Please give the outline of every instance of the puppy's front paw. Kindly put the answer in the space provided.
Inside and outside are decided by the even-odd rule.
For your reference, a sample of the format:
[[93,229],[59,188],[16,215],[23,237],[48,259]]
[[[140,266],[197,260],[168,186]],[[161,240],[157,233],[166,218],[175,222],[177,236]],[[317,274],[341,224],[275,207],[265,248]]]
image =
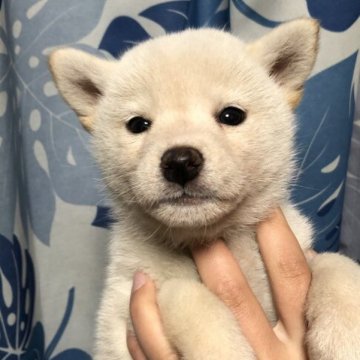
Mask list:
[[240,359],[249,360],[254,359],[252,351],[242,335],[231,313],[219,299],[213,294],[202,284],[194,281],[182,279],[174,279],[165,282],[162,286],[159,292],[158,300],[162,317],[166,332],[170,340],[186,360],[217,360],[221,359],[232,360],[236,360]]
[[360,359],[360,267],[350,259],[338,254],[322,254],[316,256],[311,264],[313,274],[312,283],[309,291],[306,312],[306,316],[309,326],[309,330],[307,336],[307,343],[310,359],[315,360],[341,360]]

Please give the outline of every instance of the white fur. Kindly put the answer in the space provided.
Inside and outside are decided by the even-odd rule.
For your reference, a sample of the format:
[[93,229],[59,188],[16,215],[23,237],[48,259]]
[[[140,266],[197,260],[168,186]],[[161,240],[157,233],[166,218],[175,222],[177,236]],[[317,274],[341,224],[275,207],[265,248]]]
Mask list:
[[[126,345],[126,328],[129,322],[129,302],[132,274],[140,268],[156,281],[159,290],[158,299],[166,331],[172,343],[186,359],[255,359],[252,352],[227,308],[200,283],[194,264],[188,253],[188,246],[211,241],[214,237],[223,237],[239,262],[250,284],[272,323],[277,321],[268,281],[255,239],[255,226],[275,207],[280,204],[303,249],[309,249],[312,241],[312,226],[288,201],[288,187],[294,168],[294,135],[295,123],[292,109],[300,98],[302,87],[315,61],[318,26],[313,20],[300,19],[283,25],[253,44],[244,44],[238,39],[222,31],[209,29],[189,30],[147,41],[131,49],[118,60],[105,61],[72,49],[60,49],[51,54],[50,63],[58,88],[67,102],[78,114],[85,127],[93,133],[94,150],[114,203],[113,212],[117,222],[113,227],[109,253],[110,261],[98,321],[95,360],[130,359]],[[312,266],[314,279],[311,288],[306,312],[310,327],[307,339],[311,359],[355,359],[360,357],[356,344],[360,344],[360,298],[357,294],[360,281],[360,269],[348,259],[339,255],[318,255]],[[175,203],[184,191],[179,185],[166,181],[161,173],[160,160],[163,153],[173,146],[190,146],[200,150],[205,160],[200,176],[186,185],[185,192],[196,199],[193,205]],[[227,106],[237,106],[247,111],[247,119],[240,126],[227,126],[216,121],[216,114]],[[134,116],[142,116],[152,121],[151,129],[141,134],[132,134],[126,128],[125,123]]]

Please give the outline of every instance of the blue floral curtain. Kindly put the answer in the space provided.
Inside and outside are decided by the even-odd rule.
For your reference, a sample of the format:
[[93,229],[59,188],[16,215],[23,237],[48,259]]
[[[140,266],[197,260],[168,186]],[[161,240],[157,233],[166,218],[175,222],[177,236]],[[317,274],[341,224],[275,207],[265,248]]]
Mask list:
[[119,1],[91,0],[84,1],[62,0],[2,0],[0,4],[0,359],[90,360],[95,316],[101,292],[108,232],[107,202],[102,187],[99,172],[89,151],[89,136],[80,126],[74,114],[58,96],[47,67],[47,54],[56,47],[68,45],[109,58],[119,56],[124,50],[145,39],[190,27],[212,26],[229,30],[245,41],[250,41],[266,33],[282,22],[301,16],[311,16],[321,21],[321,43],[319,56],[312,75],[306,86],[304,98],[298,109],[298,171],[292,194],[293,200],[314,222],[317,230],[316,249],[320,251],[341,249],[352,257],[360,259],[360,161],[360,125],[359,68],[360,2],[353,0],[294,0],[290,2],[243,0],[185,0],[167,1],[155,0]]

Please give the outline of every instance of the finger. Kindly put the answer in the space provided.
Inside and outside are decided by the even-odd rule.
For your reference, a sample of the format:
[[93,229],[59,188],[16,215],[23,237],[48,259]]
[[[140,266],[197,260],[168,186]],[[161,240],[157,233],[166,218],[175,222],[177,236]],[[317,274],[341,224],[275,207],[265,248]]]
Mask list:
[[243,333],[258,356],[266,358],[265,354],[270,352],[273,345],[277,340],[275,335],[260,304],[254,295],[249,285],[237,262],[230,251],[222,241],[217,241],[208,248],[201,248],[193,250],[193,257],[203,283],[221,299],[230,309],[233,313],[241,328]]
[[311,280],[311,273],[302,250],[296,238],[290,228],[281,210],[277,209],[267,220],[258,225],[257,236],[260,251],[264,261],[269,277],[276,307],[280,318],[290,336],[303,336],[305,331],[304,308],[307,293]]
[[128,331],[127,338],[127,346],[130,354],[133,360],[146,360],[145,354],[143,352],[137,340],[135,335],[129,332]]
[[177,360],[177,356],[175,352],[172,348],[165,335],[162,324],[156,299],[156,291],[155,286],[148,276],[141,272],[137,272],[134,277],[133,288],[130,301],[130,313],[134,329],[139,343],[144,353],[149,360]]

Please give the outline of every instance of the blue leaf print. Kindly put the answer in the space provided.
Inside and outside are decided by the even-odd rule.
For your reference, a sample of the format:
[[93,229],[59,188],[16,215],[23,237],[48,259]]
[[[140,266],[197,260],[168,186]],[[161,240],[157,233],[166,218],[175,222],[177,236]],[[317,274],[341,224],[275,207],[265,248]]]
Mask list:
[[23,349],[26,345],[29,339],[32,323],[34,307],[35,291],[34,268],[29,253],[25,251],[25,264],[22,259],[22,253],[18,239],[14,236],[12,242],[0,234],[0,311],[0,354],[16,354],[19,349]]
[[[10,76],[12,66],[8,51],[6,51],[10,41],[7,38],[4,28],[0,26],[0,43],[3,43],[5,48],[0,53],[0,150],[1,154],[0,167],[0,193],[2,194],[0,204],[0,230],[10,239],[13,233],[13,221],[15,212],[16,196],[16,181],[13,180],[17,178],[14,168],[14,164],[16,164],[16,159],[14,155],[14,150],[15,146],[12,135],[15,131],[16,126],[12,120],[13,112],[12,101],[12,95],[10,89],[12,84],[12,80]],[[4,8],[1,11],[3,14]]]
[[[54,216],[56,195],[65,201],[73,204],[90,205],[101,204],[103,199],[95,180],[83,181],[83,178],[92,179],[99,179],[99,173],[88,148],[89,137],[81,127],[75,115],[63,101],[59,100],[47,66],[47,53],[51,48],[64,44],[75,43],[93,31],[94,24],[100,19],[104,6],[104,1],[93,2],[92,6],[84,2],[74,2],[70,0],[64,0],[60,2],[10,1],[3,10],[7,19],[7,29],[0,28],[0,36],[6,47],[8,59],[0,55],[1,71],[8,71],[9,81],[0,83],[0,92],[6,89],[8,98],[12,100],[8,105],[7,110],[0,122],[12,128],[4,128],[0,124],[0,132],[4,132],[15,142],[12,146],[4,142],[3,146],[7,146],[6,151],[16,168],[16,176],[1,165],[0,171],[5,174],[7,187],[1,190],[11,194],[14,187],[18,185],[21,216],[25,231],[26,239],[30,229],[35,233],[36,237],[49,246],[49,236]],[[16,23],[18,31],[16,37],[10,33]],[[7,212],[13,211],[9,205]],[[0,220],[2,230],[4,220]],[[7,67],[7,63],[15,65]],[[6,235],[10,236],[6,228]],[[1,78],[6,75],[2,73]]]
[[48,360],[55,349],[61,338],[69,321],[74,303],[75,289],[73,288],[69,290],[68,300],[64,315],[60,325],[53,338],[47,348],[45,352],[45,358]]
[[140,15],[153,21],[160,25],[168,32],[173,32],[182,30],[186,28],[190,25],[188,14],[189,4],[191,2],[184,0],[186,1],[176,1],[168,2],[157,4],[147,9],[140,13]]
[[233,3],[238,10],[244,15],[252,20],[256,23],[265,27],[273,28],[281,24],[281,22],[275,21],[270,20],[264,17],[254,10],[253,8],[246,4],[244,0],[233,0]]
[[230,21],[229,8],[226,8],[226,9],[219,11],[214,15],[209,24],[209,26],[225,30],[230,30]]
[[12,242],[0,234],[0,349],[0,358],[4,359],[23,360],[83,359],[87,360],[91,359],[89,355],[83,351],[78,349],[68,349],[62,352],[55,357],[51,357],[61,339],[63,334],[70,319],[75,299],[75,288],[70,289],[67,303],[64,315],[62,321],[49,345],[45,349],[45,332],[42,324],[38,321],[33,327],[33,317],[35,301],[35,276],[33,262],[27,250],[23,251],[16,236],[14,236]]
[[40,360],[44,359],[45,343],[45,335],[43,327],[41,323],[37,322],[32,331],[32,335],[26,350],[24,352],[21,356],[21,360]]
[[143,11],[139,15],[149,19],[155,22],[164,28],[168,32],[180,31],[189,27],[194,28],[204,27],[229,28],[229,7],[227,3],[224,9],[221,6],[223,1],[219,0],[208,2],[193,0],[185,0],[181,1],[174,1],[157,4]]
[[[87,2],[68,0],[59,1],[47,1],[40,9],[35,6],[36,1],[7,2],[5,10],[8,15],[11,27],[16,20],[22,22],[22,29],[21,36],[18,38],[21,49],[18,55],[23,63],[28,61],[28,56],[36,53],[40,54],[44,48],[64,44],[73,43],[82,38],[92,31],[95,23],[99,20],[103,10],[105,2],[104,0],[92,2],[91,7]],[[31,72],[28,71],[28,77],[31,77]],[[76,25],[81,24],[81,26]]]
[[229,29],[230,16],[229,13],[229,5],[228,1],[217,0],[209,1],[205,1],[191,0],[189,3],[189,11],[190,27],[212,27],[225,29]]
[[21,360],[31,360],[36,359],[41,360],[72,359],[91,360],[91,357],[85,352],[79,349],[68,349],[60,353],[54,357],[51,356],[59,342],[66,328],[68,322],[70,318],[74,302],[75,291],[73,287],[69,292],[68,300],[64,316],[60,325],[49,345],[44,351],[45,335],[42,324],[38,322],[33,329],[31,339],[23,354],[22,352]]
[[122,16],[113,20],[107,29],[100,43],[99,48],[107,51],[115,57],[117,57],[126,50],[131,47],[144,40],[148,39],[150,36],[142,27],[138,22],[131,18],[126,16]]
[[338,32],[344,31],[350,27],[358,18],[360,14],[360,1],[356,0],[330,0],[332,1],[324,0],[306,0],[307,4],[308,10],[312,17],[320,20],[321,27],[331,31]]
[[332,250],[337,250],[340,221],[342,210],[344,188],[354,112],[354,95],[352,85],[353,73],[358,53],[354,53],[350,57],[312,77],[305,86],[304,98],[298,109],[298,132],[297,139],[299,159],[299,167],[296,183],[293,188],[292,195],[294,201],[315,224],[317,237],[315,246],[317,251]]
[[341,217],[340,218],[338,222],[334,228],[326,234],[325,239],[328,251],[333,251],[335,252],[339,250],[339,248],[338,239],[340,235]]
[[[55,211],[55,195],[53,191],[53,184],[49,176],[47,167],[48,161],[47,155],[44,146],[39,140],[35,140],[33,144],[33,151],[27,154],[27,160],[25,163],[19,162],[17,166],[23,166],[25,169],[18,167],[18,173],[27,175],[19,178],[19,193],[22,203],[21,213],[23,217],[23,224],[30,224],[36,236],[42,240],[47,246],[50,242],[50,233]],[[46,204],[38,203],[34,197],[35,194],[41,194],[47,198]],[[22,148],[22,142],[19,138],[18,145]],[[32,190],[29,193],[29,184]]]
[[97,211],[96,216],[91,225],[98,227],[106,228],[110,228],[111,225],[114,221],[111,216],[111,212],[110,208],[107,207],[97,206]]
[[60,353],[60,354],[52,358],[51,360],[91,360],[91,358],[88,354],[83,351],[76,349],[70,349]]
[[[229,10],[228,3],[225,8],[221,8],[222,0],[218,0],[207,3],[191,0],[181,0],[179,1],[173,1],[157,4],[146,9],[139,14],[139,16],[146,18],[155,22],[163,28],[167,32],[173,32],[183,30],[189,27],[196,27],[207,26],[229,29]],[[106,30],[104,35],[99,45],[99,49],[105,50],[117,58],[123,52],[136,44],[151,37],[138,22],[132,18],[125,16],[120,16],[112,21]]]

